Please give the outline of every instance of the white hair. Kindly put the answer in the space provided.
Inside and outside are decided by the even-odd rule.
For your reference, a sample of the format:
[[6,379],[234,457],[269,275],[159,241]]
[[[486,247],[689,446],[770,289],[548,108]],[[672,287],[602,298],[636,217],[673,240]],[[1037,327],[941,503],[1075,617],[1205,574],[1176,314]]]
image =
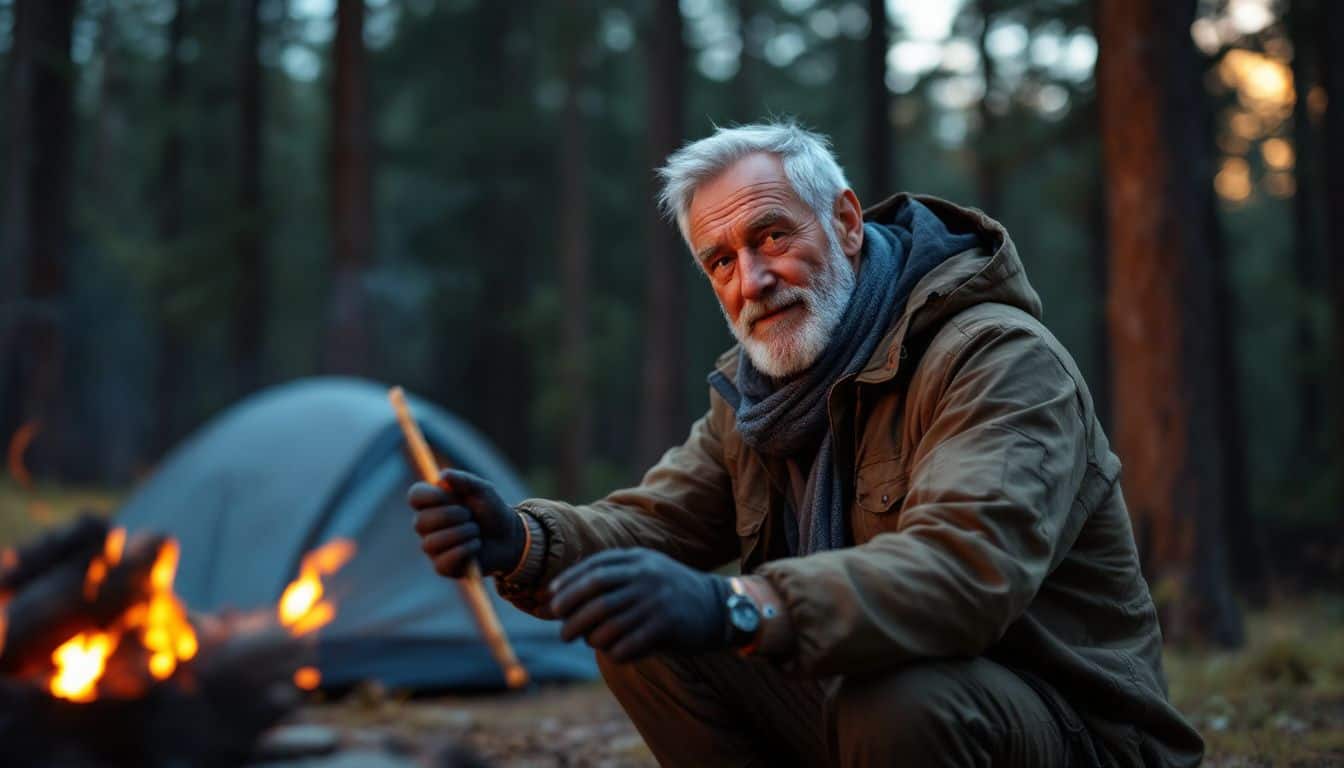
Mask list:
[[[669,156],[665,165],[657,171],[664,184],[659,195],[659,204],[665,214],[676,221],[685,240],[689,243],[688,213],[692,198],[700,185],[713,179],[738,160],[751,154],[768,153],[780,158],[786,176],[800,199],[813,210],[821,222],[829,222],[836,198],[850,185],[833,154],[827,136],[807,130],[791,120],[756,123],[732,127],[717,127],[714,134],[686,145]],[[828,238],[835,238],[830,225],[825,227]]]

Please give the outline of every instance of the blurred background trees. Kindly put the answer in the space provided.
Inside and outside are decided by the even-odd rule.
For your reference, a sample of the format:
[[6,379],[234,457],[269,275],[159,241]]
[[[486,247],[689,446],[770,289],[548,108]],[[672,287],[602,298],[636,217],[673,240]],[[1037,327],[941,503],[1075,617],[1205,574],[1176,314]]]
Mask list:
[[1344,381],[1344,107],[1343,10],[1327,0],[581,0],[497,3],[466,0],[0,0],[0,140],[0,436],[40,421],[27,466],[51,482],[129,485],[215,412],[264,386],[319,373],[354,374],[407,385],[472,421],[530,476],[537,491],[581,500],[637,478],[706,406],[705,372],[731,339],[675,228],[654,211],[654,168],[675,146],[731,122],[788,114],[829,135],[865,204],[908,189],[980,207],[1009,227],[1045,304],[1047,323],[1078,358],[1126,468],[1126,488],[1151,583],[1168,613],[1168,631],[1236,643],[1241,623],[1234,595],[1263,596],[1274,573],[1340,574],[1344,421],[1336,394]]

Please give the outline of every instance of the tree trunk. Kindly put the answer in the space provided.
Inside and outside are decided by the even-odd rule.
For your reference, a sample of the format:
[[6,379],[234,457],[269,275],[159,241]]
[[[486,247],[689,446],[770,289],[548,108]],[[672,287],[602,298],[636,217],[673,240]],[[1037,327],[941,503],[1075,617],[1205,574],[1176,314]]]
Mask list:
[[64,373],[66,301],[70,223],[74,72],[70,54],[76,0],[19,0],[15,1],[7,116],[11,119],[2,234],[0,238],[0,264],[7,265],[0,281],[13,288],[0,288],[0,299],[7,299],[8,332],[0,337],[0,368],[6,383],[3,430],[6,437],[22,422],[36,420],[43,423],[42,434],[29,455],[33,468],[42,473],[66,468],[74,447],[69,387]]
[[334,47],[334,73],[332,82],[330,168],[330,222],[333,253],[332,282],[325,342],[324,367],[327,372],[358,375],[368,372],[370,349],[369,317],[363,286],[363,276],[372,259],[371,171],[363,32],[365,12],[364,0],[339,0],[336,9],[337,20]]
[[[584,83],[584,28],[572,17],[569,22],[565,67],[566,93],[562,116],[559,165],[560,173],[559,229],[561,240],[561,349],[560,366],[561,382],[568,406],[561,431],[557,486],[558,495],[563,499],[577,500],[582,492],[591,441],[591,401],[588,346],[589,264],[590,245],[588,223],[587,145],[580,98]],[[571,0],[568,7],[572,13],[578,11],[578,0]]]
[[762,103],[761,72],[764,53],[762,43],[754,33],[753,21],[762,11],[759,0],[738,0],[737,8],[742,46],[739,56],[739,68],[730,83],[730,100],[729,113],[734,123],[742,124],[755,122],[766,116],[761,114],[762,107],[769,107]]
[[125,110],[126,95],[129,89],[128,79],[120,53],[116,30],[118,9],[113,4],[107,4],[100,15],[98,36],[101,68],[98,91],[98,113],[94,128],[91,177],[92,189],[100,200],[113,199],[119,188],[114,177],[116,158],[126,138],[127,128]]
[[249,394],[263,384],[262,366],[267,318],[267,303],[264,222],[261,181],[264,149],[262,141],[263,111],[263,87],[260,57],[260,0],[248,0],[243,5],[245,16],[238,87],[239,95],[238,157],[239,169],[238,210],[241,220],[236,242],[236,277],[234,304],[233,360],[237,393],[240,397]]
[[[1337,2],[1322,2],[1322,18],[1317,27],[1321,34],[1318,44],[1321,52],[1322,80],[1327,96],[1323,143],[1325,150],[1323,173],[1325,185],[1326,254],[1332,254],[1328,278],[1329,302],[1334,314],[1334,358],[1332,392],[1344,391],[1344,146],[1339,143],[1344,140],[1344,52],[1339,47],[1340,35],[1344,33],[1344,6]],[[1336,433],[1334,437],[1334,456],[1344,456],[1344,411],[1336,403]]]
[[1318,8],[1308,0],[1291,0],[1287,15],[1293,51],[1292,66],[1295,95],[1292,138],[1295,156],[1294,233],[1293,238],[1294,268],[1300,300],[1297,304],[1294,369],[1299,408],[1296,436],[1299,477],[1311,478],[1318,469],[1322,455],[1323,421],[1324,416],[1320,340],[1316,338],[1311,309],[1319,302],[1322,276],[1319,264],[1316,213],[1318,182],[1313,172],[1317,153],[1309,105],[1309,93],[1317,81],[1312,65],[1317,47],[1313,39],[1318,25]]
[[866,170],[868,182],[866,204],[876,203],[895,192],[891,181],[893,169],[893,128],[890,118],[891,97],[886,82],[888,50],[890,46],[889,21],[887,16],[885,0],[869,0],[868,9],[870,20],[869,32],[865,41],[864,56],[865,82],[868,94],[864,101],[865,118]]
[[[1222,478],[1226,511],[1223,519],[1227,542],[1230,577],[1239,594],[1254,605],[1263,605],[1268,596],[1269,566],[1258,524],[1250,508],[1246,466],[1246,436],[1241,407],[1240,367],[1236,340],[1239,336],[1239,313],[1233,289],[1230,257],[1219,221],[1216,197],[1207,190],[1212,189],[1212,173],[1205,173],[1204,179],[1202,224],[1206,232],[1212,272],[1210,276],[1214,294],[1210,319],[1217,366],[1215,373],[1216,419],[1222,429],[1220,441],[1223,461]],[[1201,99],[1198,104],[1202,141],[1194,146],[1207,153],[1215,129],[1207,102]],[[1203,154],[1204,167],[1211,169],[1213,162],[1211,155]]]
[[[466,159],[466,172],[481,182],[481,192],[471,210],[471,219],[479,224],[470,234],[477,247],[502,257],[485,259],[479,264],[481,307],[474,328],[472,350],[466,361],[450,350],[436,356],[437,380],[454,381],[465,375],[466,402],[460,407],[516,466],[526,467],[533,456],[532,410],[534,377],[531,363],[523,358],[530,343],[520,319],[528,312],[534,280],[543,267],[534,254],[540,248],[528,228],[518,226],[518,214],[536,202],[527,198],[531,186],[521,179],[552,160],[554,148],[537,141],[532,132],[539,118],[530,100],[515,98],[513,94],[530,92],[534,86],[536,46],[510,46],[508,42],[532,35],[538,5],[530,1],[480,5],[471,22],[478,31],[471,54],[477,63],[470,100],[485,128],[497,140],[484,143]],[[448,342],[464,335],[461,327],[439,328],[440,337]]]
[[[1096,308],[1091,330],[1094,367],[1089,383],[1095,411],[1105,431],[1112,435],[1114,422],[1114,395],[1112,391],[1113,376],[1109,329],[1105,309],[1108,292],[1108,242],[1106,179],[1099,167],[1090,182],[1088,212],[1090,256],[1089,263],[1092,273],[1092,297]],[[1099,123],[1096,104],[1094,100],[1089,108],[1093,112],[1092,123]]]
[[[186,0],[175,0],[174,16],[170,24],[166,68],[161,87],[161,99],[169,117],[161,149],[157,207],[159,241],[167,258],[176,259],[183,232],[185,192],[184,173],[184,69],[180,60],[180,52],[187,24]],[[179,395],[187,357],[187,343],[179,322],[173,315],[171,304],[174,287],[165,277],[155,283],[158,357],[154,380],[154,422],[151,439],[153,456],[162,457],[180,437]],[[174,270],[162,269],[165,274],[172,274]]]
[[1001,145],[1001,132],[998,127],[999,118],[991,108],[996,76],[995,64],[988,51],[987,39],[991,24],[998,10],[998,0],[977,0],[982,23],[979,39],[979,52],[984,94],[978,103],[978,115],[980,123],[979,139],[976,143],[975,157],[978,193],[980,206],[989,216],[997,218],[1003,216],[1002,199],[1003,175]]
[[1220,370],[1216,258],[1203,217],[1189,213],[1209,210],[1210,174],[1204,157],[1180,154],[1209,142],[1201,130],[1202,82],[1189,34],[1196,0],[1100,0],[1098,10],[1100,57],[1097,70],[1104,164],[1108,175],[1109,287],[1108,310],[1114,378],[1117,450],[1126,465],[1125,485],[1145,573],[1159,596],[1167,636],[1183,641],[1202,634],[1221,646],[1235,646],[1244,641],[1241,613],[1229,590],[1226,532],[1226,424],[1220,419],[1217,374]]
[[[676,227],[664,220],[653,205],[646,205],[645,229],[648,246],[645,276],[645,327],[643,381],[637,461],[642,468],[651,466],[665,450],[678,443],[688,429],[683,383],[687,358],[682,310],[686,300],[686,273],[690,262]],[[682,141],[684,120],[686,48],[682,32],[682,21],[677,0],[657,0],[647,40],[647,124],[649,169],[661,166]],[[655,199],[655,183],[644,199]],[[651,182],[655,179],[651,169],[648,176]]]

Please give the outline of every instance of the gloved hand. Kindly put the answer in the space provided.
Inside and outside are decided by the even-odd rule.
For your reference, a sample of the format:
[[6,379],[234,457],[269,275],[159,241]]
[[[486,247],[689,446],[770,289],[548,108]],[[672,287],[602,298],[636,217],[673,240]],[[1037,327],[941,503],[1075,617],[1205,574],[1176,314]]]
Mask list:
[[421,548],[432,560],[436,572],[445,577],[462,578],[469,562],[475,557],[485,574],[508,573],[517,565],[524,553],[526,534],[521,516],[502,500],[488,481],[467,472],[448,469],[440,472],[440,482],[451,490],[446,490],[424,482],[416,482],[408,491],[408,503],[416,512],[414,526],[422,541]]
[[582,561],[560,574],[549,584],[553,597],[549,606],[556,617],[563,619],[562,638],[567,641],[583,636],[592,648],[603,651],[618,662],[630,661],[654,652],[697,653],[728,647],[727,600],[730,589],[724,578],[694,570],[656,551],[641,548],[606,550]]

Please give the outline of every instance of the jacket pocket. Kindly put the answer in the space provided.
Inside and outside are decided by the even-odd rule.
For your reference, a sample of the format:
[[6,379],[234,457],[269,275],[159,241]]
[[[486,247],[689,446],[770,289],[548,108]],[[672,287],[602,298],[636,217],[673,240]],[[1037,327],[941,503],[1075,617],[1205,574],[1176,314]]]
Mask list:
[[735,511],[735,526],[740,545],[740,557],[745,570],[753,559],[760,559],[760,542],[763,524],[769,510],[770,486],[768,477],[758,457],[745,453],[740,458],[734,479],[733,496]]
[[909,482],[908,471],[900,459],[886,459],[867,464],[858,469],[851,525],[856,543],[862,544],[882,533],[896,530],[899,518],[895,513],[899,511],[907,494]]
[[870,463],[859,469],[856,484],[855,504],[865,513],[878,516],[887,515],[899,509],[907,493],[909,482],[908,470],[901,459],[895,458]]

